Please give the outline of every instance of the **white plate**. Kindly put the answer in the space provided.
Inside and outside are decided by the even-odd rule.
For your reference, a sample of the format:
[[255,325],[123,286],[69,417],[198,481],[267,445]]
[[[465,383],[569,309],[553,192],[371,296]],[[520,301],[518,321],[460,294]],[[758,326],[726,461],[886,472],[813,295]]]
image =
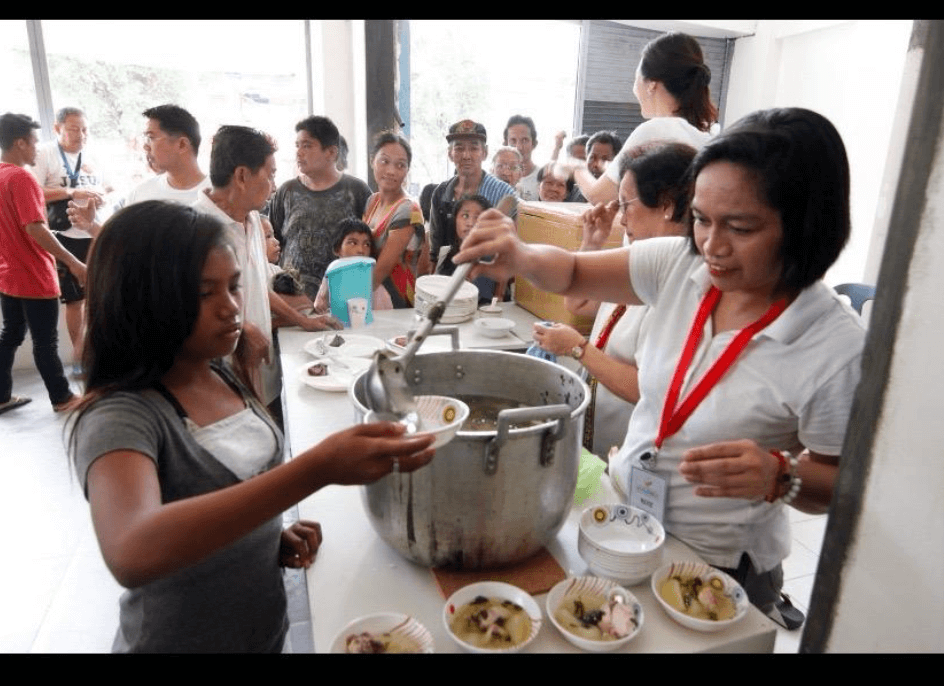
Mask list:
[[[324,357],[317,346],[317,340],[324,340],[327,357],[337,356],[347,358],[369,358],[378,350],[384,348],[384,343],[381,339],[371,336],[348,333],[346,330],[323,333],[305,343],[304,350],[316,358]],[[342,345],[334,347],[328,344],[335,335],[340,335],[344,341]]]
[[[432,352],[451,352],[452,348],[451,337],[443,335],[430,336],[421,346],[417,352],[417,354]],[[405,351],[407,347],[399,345],[396,341],[397,336],[386,340],[386,347],[393,352],[397,353],[401,353]]]
[[[300,380],[305,384],[317,390],[333,392],[344,392],[348,390],[356,376],[371,366],[370,359],[356,357],[336,359],[332,357],[321,357],[300,367],[298,373]],[[328,366],[327,374],[320,376],[311,376],[307,371],[310,366],[318,363],[322,363]]]

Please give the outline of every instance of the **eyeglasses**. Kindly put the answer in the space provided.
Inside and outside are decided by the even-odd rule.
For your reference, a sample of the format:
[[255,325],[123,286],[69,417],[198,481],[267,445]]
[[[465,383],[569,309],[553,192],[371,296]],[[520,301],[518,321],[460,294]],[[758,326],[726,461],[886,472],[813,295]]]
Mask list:
[[517,171],[521,169],[520,165],[513,163],[497,163],[493,166],[498,170]]
[[630,204],[640,199],[638,196],[624,202],[620,202],[618,206],[620,212],[625,212]]

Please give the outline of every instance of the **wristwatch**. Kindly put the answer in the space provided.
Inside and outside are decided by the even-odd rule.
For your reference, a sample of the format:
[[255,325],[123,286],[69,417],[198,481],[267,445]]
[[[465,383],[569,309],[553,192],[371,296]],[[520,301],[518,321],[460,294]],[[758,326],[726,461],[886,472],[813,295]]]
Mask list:
[[584,339],[582,342],[575,346],[570,350],[569,355],[576,360],[581,360],[585,352],[586,347],[588,343],[588,339]]

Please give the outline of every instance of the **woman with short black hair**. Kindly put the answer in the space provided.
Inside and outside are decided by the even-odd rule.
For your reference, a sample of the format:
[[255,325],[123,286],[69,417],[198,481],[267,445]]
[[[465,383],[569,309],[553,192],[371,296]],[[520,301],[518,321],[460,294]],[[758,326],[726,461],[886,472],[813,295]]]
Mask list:
[[825,512],[830,502],[853,397],[859,378],[864,329],[861,319],[820,280],[839,254],[849,235],[849,167],[842,140],[830,121],[810,110],[788,107],[749,114],[706,146],[693,162],[692,228],[690,238],[654,238],[622,249],[582,253],[520,243],[509,223],[497,214],[483,215],[456,258],[460,262],[496,254],[493,265],[477,265],[472,271],[500,278],[523,275],[543,290],[613,302],[649,305],[652,309],[645,345],[638,351],[640,400],[631,418],[626,439],[609,466],[613,483],[629,502],[648,510],[710,563],[735,575],[755,605],[775,617],[782,581],[781,561],[789,554],[790,538],[785,503],[807,512]]

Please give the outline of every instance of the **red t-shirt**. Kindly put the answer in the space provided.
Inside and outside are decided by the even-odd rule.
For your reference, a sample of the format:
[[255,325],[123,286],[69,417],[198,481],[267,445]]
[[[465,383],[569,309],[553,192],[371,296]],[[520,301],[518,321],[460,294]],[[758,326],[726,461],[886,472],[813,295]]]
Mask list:
[[20,166],[0,162],[0,292],[8,295],[25,298],[54,298],[60,295],[54,258],[24,230],[28,224],[46,221],[45,206],[42,190],[34,176]]

